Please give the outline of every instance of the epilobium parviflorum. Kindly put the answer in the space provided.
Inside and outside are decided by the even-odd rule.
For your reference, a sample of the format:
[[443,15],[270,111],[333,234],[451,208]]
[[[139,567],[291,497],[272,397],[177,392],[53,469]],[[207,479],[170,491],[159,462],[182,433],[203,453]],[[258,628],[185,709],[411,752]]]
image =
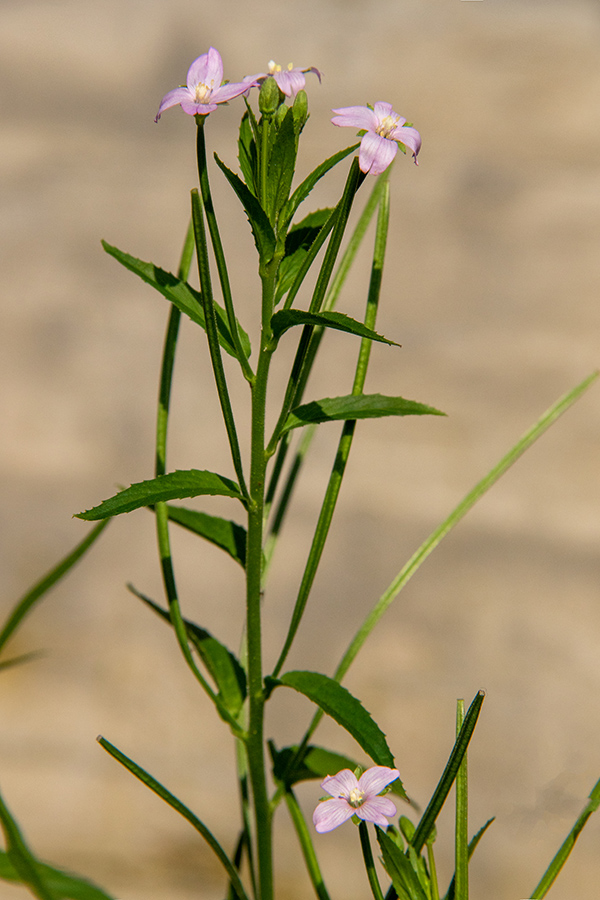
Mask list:
[[[322,75],[314,66],[303,69],[268,64],[268,72],[224,82],[222,57],[213,46],[190,65],[186,84],[164,94],[155,119],[177,104],[195,121],[199,188],[191,190],[191,215],[179,264],[173,273],[104,242],[104,250],[169,302],[169,312],[161,366],[153,477],[139,480],[78,516],[99,523],[72,552],[16,605],[0,634],[0,650],[36,601],[74,565],[99,536],[110,517],[150,508],[155,516],[158,554],[164,585],[163,605],[133,587],[132,592],[171,629],[184,661],[235,741],[237,765],[231,792],[241,804],[234,834],[221,843],[210,830],[211,807],[193,812],[164,785],[105,738],[98,741],[119,762],[176,811],[204,838],[223,868],[228,898],[274,900],[273,827],[286,806],[308,873],[307,894],[330,900],[316,854],[321,836],[349,819],[356,819],[366,871],[365,889],[377,900],[436,900],[440,897],[434,857],[435,822],[452,786],[456,782],[456,869],[445,897],[468,898],[468,860],[487,825],[470,842],[467,829],[466,752],[484,699],[479,691],[465,715],[459,701],[456,738],[442,776],[421,816],[405,792],[391,747],[376,720],[340,682],[378,621],[430,552],[530,445],[589,387],[596,372],[559,400],[476,485],[406,563],[368,613],[332,672],[286,669],[288,655],[303,620],[336,506],[358,421],[378,417],[443,416],[430,404],[364,390],[372,342],[396,346],[397,342],[376,332],[390,209],[389,170],[400,144],[418,158],[421,135],[386,102],[334,109],[333,124],[358,129],[361,142],[334,152],[301,179],[294,178],[301,137],[309,117],[305,74]],[[166,459],[178,332],[182,319],[205,333],[228,449],[217,472],[198,467],[173,471]],[[269,571],[313,435],[320,425],[338,422],[341,430],[332,454],[332,468],[286,630],[279,647],[264,649],[264,616],[268,614]],[[239,655],[184,614],[187,598],[179,596],[171,548],[174,524],[211,543],[243,572],[245,605],[239,623]],[[242,112],[238,134],[225,162],[215,154],[218,178],[223,175],[243,207],[257,251],[256,304],[236,303],[212,195],[206,145],[209,114],[235,100]],[[110,895],[82,879],[38,863],[1,800],[0,819],[8,839],[0,877],[23,883],[41,900],[78,896],[82,900],[110,900]],[[334,328],[356,345],[356,360],[343,395],[316,397],[309,386],[315,361],[327,352],[327,335]],[[265,734],[265,710],[274,691],[299,692],[315,706],[313,718],[288,746]],[[371,270],[362,320],[341,311],[344,284],[372,218],[375,222]],[[351,156],[341,197],[335,205],[297,214],[318,182]],[[358,762],[314,742],[314,734],[324,713],[345,729],[357,745]],[[585,819],[600,803],[600,785],[595,785],[588,805],[532,895],[541,898],[553,881]],[[239,375],[248,383],[250,429],[249,450],[237,434],[241,417],[230,397],[230,380]],[[236,509],[225,519],[184,502],[218,495]],[[317,800],[317,782],[331,795],[313,810],[314,829],[308,824],[296,793],[302,791],[309,807]],[[348,236],[354,200],[369,173],[371,191]],[[417,816],[415,823],[398,814],[388,789]],[[283,382],[269,378],[275,352],[284,356],[276,371],[288,373]],[[383,867],[374,862],[369,826],[374,826]],[[336,596],[336,634],[343,634],[345,619]],[[191,284],[192,256],[196,255],[198,286]],[[243,301],[252,290],[250,276],[244,275]],[[253,353],[248,333],[258,335]]]

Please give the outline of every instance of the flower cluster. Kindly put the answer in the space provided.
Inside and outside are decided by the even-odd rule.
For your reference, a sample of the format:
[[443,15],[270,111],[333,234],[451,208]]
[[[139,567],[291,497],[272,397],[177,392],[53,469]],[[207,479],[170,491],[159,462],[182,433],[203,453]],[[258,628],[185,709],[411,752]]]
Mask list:
[[[273,61],[269,62],[267,72],[244,77],[242,82],[223,83],[223,63],[218,51],[212,46],[208,52],[198,57],[189,68],[186,84],[168,92],[161,101],[155,121],[159,120],[164,110],[179,104],[186,114],[205,116],[216,110],[217,106],[248,92],[253,87],[261,85],[268,77],[273,79],[284,96],[293,97],[305,86],[305,74],[312,71],[321,82],[321,73],[315,66],[303,69],[290,65],[285,70]],[[406,119],[397,114],[389,103],[379,101],[371,108],[367,106],[356,106],[334,109],[335,116],[330,120],[337,126],[357,128],[362,134],[359,156],[359,167],[365,173],[379,175],[388,167],[395,157],[399,143],[411,150],[415,164],[421,145],[420,133],[413,127],[406,125]]]
[[389,824],[387,818],[395,815],[397,811],[393,802],[388,798],[380,795],[388,785],[399,777],[398,770],[382,766],[375,766],[366,770],[359,779],[350,769],[343,769],[334,776],[327,776],[320,786],[332,797],[320,802],[313,814],[313,822],[317,832],[322,833],[331,831],[355,815],[361,820],[374,823],[385,829]]

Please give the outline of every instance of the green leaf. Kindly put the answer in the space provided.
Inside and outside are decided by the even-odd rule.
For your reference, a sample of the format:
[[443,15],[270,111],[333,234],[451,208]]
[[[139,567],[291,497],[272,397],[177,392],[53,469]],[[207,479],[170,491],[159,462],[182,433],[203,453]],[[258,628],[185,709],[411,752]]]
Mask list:
[[[37,868],[56,900],[112,900],[112,897],[88,880],[43,863],[37,862]],[[0,879],[11,882],[23,883],[19,873],[11,862],[8,854],[0,850]]]
[[279,266],[275,296],[275,305],[277,305],[286,292],[290,290],[324,224],[327,222],[334,210],[330,208],[323,208],[310,214],[297,224],[292,227],[287,235],[285,245],[285,255]]
[[277,680],[273,680],[275,685],[280,684],[290,687],[306,696],[352,735],[357,742],[377,765],[394,767],[394,761],[383,732],[358,700],[336,681],[323,674],[306,671],[292,671],[285,674]]
[[221,845],[204,823],[186,806],[174,795],[150,774],[103,737],[98,737],[98,741],[103,748],[133,774],[137,778],[186,819],[192,826],[204,839],[211,848],[223,866],[230,880],[232,889],[239,900],[249,900],[247,896],[237,870]]
[[[220,696],[231,714],[235,717],[239,714],[247,694],[246,679],[246,674],[235,655],[231,651],[208,632],[189,620],[183,619],[188,637],[196,649],[219,691]],[[145,603],[166,623],[172,624],[169,612],[129,584],[130,591]]]
[[384,867],[392,881],[393,886],[400,900],[428,900],[427,896],[420,883],[419,878],[409,859],[389,836],[380,828],[376,826],[377,839],[381,848]]
[[310,193],[319,180],[332,168],[339,162],[357,149],[361,145],[357,143],[331,156],[313,170],[301,183],[295,190],[283,209],[280,217],[283,229],[292,219],[300,203],[307,198]]
[[73,567],[98,538],[108,523],[108,519],[94,527],[69,555],[39,581],[21,598],[13,608],[0,632],[0,651],[24,618],[41,598],[47,592]]
[[246,546],[246,540],[247,536],[245,528],[235,522],[194,510],[183,507],[167,504],[167,513],[170,520],[200,536],[224,550],[237,562],[245,568]]
[[267,170],[267,209],[270,221],[274,224],[277,220],[280,210],[288,200],[295,168],[297,145],[297,140],[293,109],[288,107],[281,124],[273,126],[270,130],[273,136],[273,142]]
[[457,737],[443,773],[416,829],[412,844],[416,852],[420,853],[434,827],[436,819],[442,808],[454,782],[474,731],[485,695],[484,691],[480,690],[472,702],[465,716],[463,724]]
[[[278,752],[271,743],[270,748],[273,761],[273,773],[275,778],[290,786],[302,781],[322,779],[329,775],[333,775],[346,768],[354,771],[360,766],[355,760],[315,745],[308,746],[302,760],[298,766],[290,769],[298,750],[298,746],[292,746],[283,748]],[[407,801],[409,801],[400,778],[390,784],[390,791]]]
[[253,195],[257,195],[256,183],[257,161],[257,150],[248,110],[247,110],[242,117],[240,125],[238,143],[238,158],[240,166],[246,185]]
[[399,397],[390,397],[378,394],[369,395],[362,394],[358,395],[349,395],[333,398],[325,398],[303,405],[292,410],[282,429],[282,433],[289,430],[309,424],[340,420],[350,420],[391,416],[422,415],[427,414],[443,416],[445,413],[426,405]]
[[275,248],[275,236],[268,218],[258,200],[241,179],[222,162],[215,153],[215,159],[242,204],[248,218],[252,231],[257,249],[262,263],[266,265],[273,256]]
[[146,506],[151,506],[160,501],[188,498],[204,495],[220,495],[243,499],[238,485],[229,479],[209,471],[192,469],[190,470],[179,470],[159,476],[153,479],[133,484],[95,507],[75,515],[84,520],[102,519],[134,510]]
[[27,885],[33,895],[40,900],[58,900],[57,896],[48,884],[44,875],[40,870],[39,863],[27,845],[15,820],[6,806],[2,798],[0,796],[0,824],[4,835],[8,859],[16,872],[21,883]]
[[396,346],[400,345],[380,335],[360,322],[344,314],[336,312],[313,313],[301,310],[285,309],[274,314],[271,320],[271,325],[275,339],[278,340],[285,331],[295,326],[307,324],[311,325],[331,328],[349,333],[372,340]]
[[[206,330],[201,294],[185,281],[181,280],[171,273],[160,268],[151,263],[140,260],[102,241],[103,248],[127,269],[135,273],[145,282],[153,287],[183,313],[202,328]],[[214,303],[217,324],[219,343],[227,353],[237,359],[237,354],[232,339],[225,310],[218,304]],[[247,333],[238,325],[241,343],[244,352],[248,358],[251,352],[250,342]]]

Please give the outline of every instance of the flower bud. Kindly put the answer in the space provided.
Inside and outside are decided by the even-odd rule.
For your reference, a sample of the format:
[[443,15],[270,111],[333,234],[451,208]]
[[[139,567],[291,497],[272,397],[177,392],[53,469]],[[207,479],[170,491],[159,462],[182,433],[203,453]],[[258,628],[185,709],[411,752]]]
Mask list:
[[293,112],[294,120],[297,125],[299,131],[301,131],[305,124],[308,118],[308,101],[306,92],[303,90],[299,90],[295,98],[293,105]]
[[278,108],[280,100],[280,91],[278,86],[273,77],[267,77],[262,85],[259,93],[258,104],[261,115],[272,116]]

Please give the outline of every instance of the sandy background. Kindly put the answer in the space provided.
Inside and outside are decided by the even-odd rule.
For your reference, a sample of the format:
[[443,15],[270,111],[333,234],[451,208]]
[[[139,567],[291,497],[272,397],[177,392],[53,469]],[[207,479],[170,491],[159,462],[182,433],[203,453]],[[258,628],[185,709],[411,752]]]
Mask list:
[[[323,69],[323,84],[309,83],[312,116],[303,143],[301,172],[349,142],[351,133],[329,125],[330,107],[390,100],[424,135],[420,167],[400,158],[394,172],[390,248],[379,326],[404,349],[375,348],[368,388],[433,403],[450,418],[372,422],[360,425],[328,550],[289,666],[332,668],[363,616],[421,541],[547,407],[598,365],[600,258],[600,11],[596,1],[422,0],[323,0],[294,4],[145,0],[38,2],[4,0],[0,6],[2,272],[0,502],[2,605],[5,610],[82,537],[87,526],[70,515],[113,493],[115,485],[151,477],[157,371],[167,304],[101,252],[100,237],[169,269],[176,265],[194,183],[193,122],[178,109],[152,123],[161,96],[184,79],[190,61],[213,44],[221,50],[229,79],[262,69],[270,58]],[[515,900],[529,895],[600,774],[599,482],[600,395],[596,387],[530,452],[427,562],[379,627],[346,681],[386,731],[408,791],[423,804],[432,792],[452,743],[455,698],[489,692],[470,754],[472,831],[494,813],[498,817],[472,863],[472,897]],[[221,871],[189,826],[106,756],[93,740],[99,731],[175,790],[227,842],[238,814],[230,789],[231,753],[227,735],[181,662],[169,634],[123,587],[128,580],[158,600],[161,595],[151,516],[141,511],[111,524],[95,551],[27,621],[11,651],[46,650],[39,661],[2,674],[0,697],[0,785],[31,843],[44,858],[90,875],[123,900],[222,899]],[[186,325],[177,367],[170,464],[223,470],[224,445],[202,334]],[[339,430],[322,430],[279,552],[266,602],[268,661],[282,639]],[[235,648],[241,578],[217,551],[180,532],[174,537],[183,609]],[[227,245],[240,259],[232,274],[241,319],[249,323],[257,300],[252,240],[222,177],[212,179]],[[317,841],[334,896],[357,900],[368,895],[350,826]],[[552,896],[554,900],[597,898],[600,819],[590,822]],[[312,895],[282,811],[277,830],[280,895],[296,900]],[[348,390],[355,343],[334,334],[328,359],[316,375],[313,396]],[[280,743],[297,737],[310,711],[298,698],[279,697],[268,728]],[[234,104],[210,117],[209,144],[234,166],[233,135],[241,109]],[[339,308],[361,316],[367,267],[363,259]],[[450,814],[442,820],[439,859],[442,883],[450,876]],[[341,170],[315,194],[314,206],[334,203],[345,173]],[[355,748],[333,725],[320,735],[341,751]],[[314,784],[300,793],[309,810],[320,795]],[[233,376],[234,400],[244,402],[245,386]],[[0,888],[5,900],[24,896],[22,889]]]

